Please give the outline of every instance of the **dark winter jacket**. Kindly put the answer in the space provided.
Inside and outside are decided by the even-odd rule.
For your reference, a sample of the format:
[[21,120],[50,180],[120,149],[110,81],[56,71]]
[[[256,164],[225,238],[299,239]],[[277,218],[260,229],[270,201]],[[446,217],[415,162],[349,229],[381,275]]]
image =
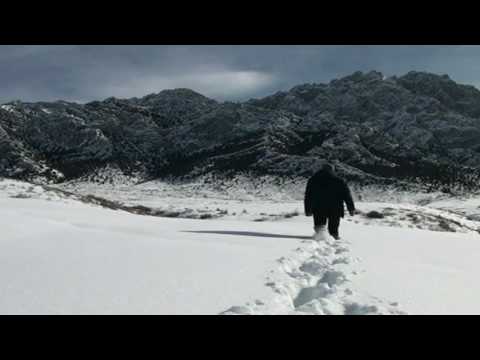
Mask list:
[[310,178],[307,184],[304,203],[305,207],[305,213],[308,217],[313,213],[315,213],[327,216],[335,216],[344,217],[344,207],[343,203],[345,202],[350,213],[353,213],[355,209],[354,203],[349,188],[343,180],[332,173],[328,171],[321,170]]

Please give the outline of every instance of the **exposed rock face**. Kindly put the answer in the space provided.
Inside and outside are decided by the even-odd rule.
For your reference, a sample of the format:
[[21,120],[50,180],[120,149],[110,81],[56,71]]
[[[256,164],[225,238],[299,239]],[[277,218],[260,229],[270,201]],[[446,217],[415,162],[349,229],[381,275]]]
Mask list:
[[10,103],[0,107],[0,175],[23,178],[40,177],[60,180],[78,177],[108,165],[114,165],[126,173],[141,173],[146,178],[168,176],[193,176],[209,172],[232,173],[243,171],[261,174],[275,174],[287,176],[307,176],[325,160],[336,162],[341,173],[350,179],[365,182],[383,182],[395,179],[405,179],[431,183],[456,184],[472,187],[477,186],[480,163],[480,91],[471,86],[459,85],[446,76],[415,72],[399,77],[386,78],[379,72],[357,73],[326,84],[306,84],[263,98],[240,103],[219,103],[187,89],[167,90],[141,98],[123,100],[112,98],[83,105],[65,102],[45,103]]

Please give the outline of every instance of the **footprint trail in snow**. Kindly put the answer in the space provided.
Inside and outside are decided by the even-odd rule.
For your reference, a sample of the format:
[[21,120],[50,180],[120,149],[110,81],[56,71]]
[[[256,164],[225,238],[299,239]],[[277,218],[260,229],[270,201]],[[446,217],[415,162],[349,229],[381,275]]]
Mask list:
[[385,301],[358,291],[352,286],[352,281],[361,271],[356,268],[362,261],[349,255],[350,250],[348,241],[331,239],[326,233],[322,232],[313,239],[303,241],[303,246],[297,248],[293,255],[288,258],[283,257],[277,260],[280,266],[278,273],[273,270],[265,285],[270,287],[275,295],[268,301],[255,300],[253,304],[248,303],[244,306],[234,306],[221,313],[227,315],[271,315],[275,314],[294,315],[370,315],[407,314],[399,308],[398,303]]

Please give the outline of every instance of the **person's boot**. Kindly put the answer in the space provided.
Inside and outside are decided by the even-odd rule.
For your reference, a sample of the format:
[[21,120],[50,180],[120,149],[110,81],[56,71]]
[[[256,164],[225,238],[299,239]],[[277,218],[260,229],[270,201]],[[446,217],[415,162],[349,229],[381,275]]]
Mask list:
[[326,227],[324,226],[317,226],[313,228],[315,232],[313,235],[313,239],[317,241],[322,241],[326,239]]
[[336,240],[340,240],[341,239],[339,235],[337,234],[332,234],[331,236]]

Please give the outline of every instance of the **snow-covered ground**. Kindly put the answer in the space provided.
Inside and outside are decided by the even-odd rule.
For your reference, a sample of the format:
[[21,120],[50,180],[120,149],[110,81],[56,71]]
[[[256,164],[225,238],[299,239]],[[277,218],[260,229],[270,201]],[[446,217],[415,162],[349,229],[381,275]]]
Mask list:
[[211,233],[195,233],[195,231],[243,231],[250,228],[248,223],[223,221],[207,222],[201,220],[156,218],[97,208],[78,203],[66,204],[33,199],[2,199],[0,214],[2,233],[0,244],[0,314],[46,314],[50,313],[97,314],[153,313],[162,314],[198,314],[219,313],[231,304],[270,296],[263,280],[264,274],[275,265],[275,260],[299,245],[299,239],[280,239],[269,237],[233,236]]
[[480,287],[478,280],[480,273],[480,235],[473,233],[466,234],[456,233],[436,232],[414,229],[396,229],[378,226],[374,232],[365,227],[345,228],[345,237],[351,239],[351,252],[362,259],[361,265],[362,271],[355,281],[356,286],[378,297],[398,301],[401,308],[411,314],[480,314]]
[[468,219],[480,222],[480,196],[474,196],[472,197],[460,197],[443,199],[439,199],[431,202],[429,206],[443,210],[448,211],[459,214]]
[[[172,210],[171,217],[144,216],[108,209],[89,203],[79,196],[50,190],[42,186],[8,180],[0,180],[0,223],[2,230],[0,241],[0,314],[312,314],[480,314],[480,286],[476,280],[480,273],[480,222],[467,216],[476,210],[476,198],[467,199],[464,209],[460,201],[442,196],[425,206],[415,202],[358,202],[359,214],[342,222],[341,229],[342,240],[335,241],[325,234],[319,239],[312,239],[312,220],[302,215],[301,186],[280,184],[284,191],[257,184],[224,185],[216,189],[189,185],[177,186],[156,182],[139,185],[121,185],[68,184],[62,188],[82,195],[93,194],[126,204]],[[192,214],[211,214],[204,220],[192,219]]]

